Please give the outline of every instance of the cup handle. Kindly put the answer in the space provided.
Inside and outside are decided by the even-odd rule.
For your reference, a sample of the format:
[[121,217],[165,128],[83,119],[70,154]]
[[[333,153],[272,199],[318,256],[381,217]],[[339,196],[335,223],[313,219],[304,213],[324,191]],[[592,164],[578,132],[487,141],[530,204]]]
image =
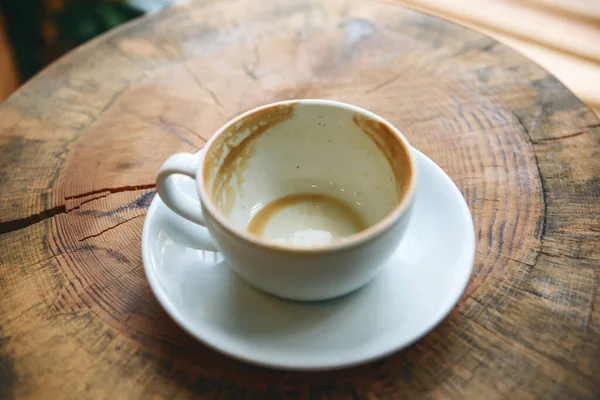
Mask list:
[[[185,175],[195,180],[199,164],[204,156],[203,152],[197,155],[186,153],[178,153],[171,156],[163,163],[159,170],[156,180],[157,191],[162,201],[173,211],[182,217],[201,226],[205,227],[205,220],[202,211],[197,200],[193,199],[180,190],[175,183],[175,175]],[[194,230],[199,249],[210,251],[218,251],[214,241],[206,229]]]

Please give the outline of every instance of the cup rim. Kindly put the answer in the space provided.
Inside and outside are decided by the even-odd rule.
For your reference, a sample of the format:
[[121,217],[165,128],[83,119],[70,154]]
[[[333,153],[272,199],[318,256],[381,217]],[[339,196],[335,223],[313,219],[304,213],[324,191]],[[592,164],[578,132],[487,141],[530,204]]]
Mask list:
[[385,119],[370,111],[350,104],[332,100],[308,99],[296,99],[276,102],[260,106],[247,111],[230,120],[220,127],[208,141],[203,148],[205,154],[210,152],[217,138],[229,128],[250,115],[265,109],[282,105],[302,104],[315,105],[325,105],[347,109],[362,116],[379,122],[385,125],[398,141],[404,151],[410,166],[410,171],[407,188],[397,205],[386,215],[373,225],[342,240],[335,241],[329,244],[310,247],[298,247],[277,243],[259,238],[243,230],[233,226],[215,205],[208,193],[204,179],[205,157],[199,164],[196,179],[197,190],[204,213],[209,213],[221,228],[245,242],[252,245],[272,251],[303,254],[321,254],[347,250],[371,241],[390,229],[406,211],[412,202],[416,185],[417,177],[416,163],[409,142],[397,128]]

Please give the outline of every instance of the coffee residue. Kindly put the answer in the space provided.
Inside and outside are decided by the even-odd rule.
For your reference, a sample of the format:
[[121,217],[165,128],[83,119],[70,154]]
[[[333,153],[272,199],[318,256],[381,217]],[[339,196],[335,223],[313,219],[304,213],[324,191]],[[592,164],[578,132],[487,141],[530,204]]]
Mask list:
[[[212,148],[207,151],[207,158],[204,173],[204,181],[217,208],[227,217],[235,204],[237,189],[243,182],[242,175],[247,166],[248,161],[254,152],[255,139],[272,127],[291,118],[296,103],[278,105],[261,110],[247,116],[233,124],[213,143]],[[237,139],[248,130],[252,131],[242,140],[235,145]],[[224,151],[229,151],[223,161],[219,161]],[[232,183],[232,178],[236,177],[236,188]],[[209,180],[214,175],[214,181]],[[219,167],[215,174],[214,169]]]
[[410,186],[410,181],[412,174],[411,165],[409,162],[407,153],[411,151],[404,146],[385,123],[376,120],[368,119],[358,115],[354,115],[353,120],[356,125],[366,134],[370,137],[373,142],[379,149],[386,158],[391,168],[396,180],[396,189],[399,199],[403,196],[404,191],[406,187]]
[[367,227],[362,218],[357,211],[343,201],[326,195],[308,193],[304,194],[294,194],[282,197],[267,204],[252,218],[247,227],[247,231],[257,236],[261,237],[269,221],[279,212],[289,207],[301,204],[306,204],[321,208],[321,212],[326,212],[327,206],[332,207],[343,215],[344,218],[359,232],[363,230]]

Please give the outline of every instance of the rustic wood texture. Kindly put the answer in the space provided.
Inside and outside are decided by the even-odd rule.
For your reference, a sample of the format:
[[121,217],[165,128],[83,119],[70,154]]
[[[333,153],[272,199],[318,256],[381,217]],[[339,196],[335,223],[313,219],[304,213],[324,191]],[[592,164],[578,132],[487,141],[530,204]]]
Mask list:
[[[0,399],[100,399],[277,398],[346,399],[421,398],[599,398],[600,386],[600,120],[551,75],[521,55],[494,40],[456,25],[388,3],[320,0],[274,1],[229,0],[194,2],[137,20],[74,51],[31,80],[0,106]],[[464,195],[473,214],[477,239],[476,263],[472,281],[456,308],[439,327],[412,347],[376,362],[342,371],[317,373],[282,372],[250,366],[227,358],[194,341],[173,323],[152,296],[141,265],[140,238],[144,216],[154,193],[154,177],[161,162],[173,152],[198,150],[221,123],[249,108],[276,100],[311,97],[342,100],[373,110],[399,127],[413,143],[449,173]]]

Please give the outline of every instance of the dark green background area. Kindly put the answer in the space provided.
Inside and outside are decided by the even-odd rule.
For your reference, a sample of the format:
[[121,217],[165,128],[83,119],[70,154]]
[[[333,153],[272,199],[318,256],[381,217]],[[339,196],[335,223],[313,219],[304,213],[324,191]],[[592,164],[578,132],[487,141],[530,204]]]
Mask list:
[[143,12],[129,5],[124,1],[104,0],[1,0],[0,9],[3,15],[6,32],[12,48],[20,78],[26,80],[36,73],[46,65],[74,47],[94,37],[131,19],[143,14]]

